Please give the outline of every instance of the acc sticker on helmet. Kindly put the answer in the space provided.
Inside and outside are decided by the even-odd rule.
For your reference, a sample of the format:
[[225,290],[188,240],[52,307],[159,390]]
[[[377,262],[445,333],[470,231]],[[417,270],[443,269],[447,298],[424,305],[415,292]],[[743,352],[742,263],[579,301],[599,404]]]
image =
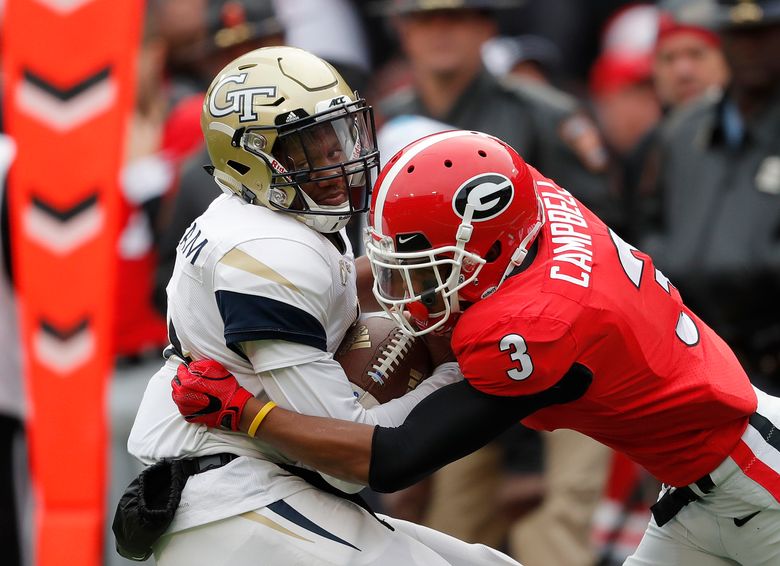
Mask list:
[[475,176],[464,183],[456,192],[453,199],[453,209],[458,216],[464,218],[467,203],[474,209],[472,221],[486,221],[499,215],[507,208],[514,198],[514,187],[511,181],[503,175],[496,173],[488,173]]

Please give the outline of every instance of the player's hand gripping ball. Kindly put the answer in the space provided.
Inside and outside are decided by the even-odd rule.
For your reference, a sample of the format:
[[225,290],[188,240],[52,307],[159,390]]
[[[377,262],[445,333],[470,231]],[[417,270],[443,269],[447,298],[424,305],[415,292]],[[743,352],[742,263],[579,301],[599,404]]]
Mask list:
[[234,431],[239,429],[240,417],[247,402],[253,395],[247,390],[240,386],[236,378],[219,363],[212,360],[198,360],[187,365],[182,364],[178,367],[177,374],[172,380],[172,397],[180,412],[187,421]]
[[346,334],[333,358],[340,363],[351,383],[356,397],[365,408],[384,403],[401,396],[416,387],[421,381],[429,376],[432,370],[431,358],[426,345],[421,339],[403,334],[394,321],[384,314],[363,315]]

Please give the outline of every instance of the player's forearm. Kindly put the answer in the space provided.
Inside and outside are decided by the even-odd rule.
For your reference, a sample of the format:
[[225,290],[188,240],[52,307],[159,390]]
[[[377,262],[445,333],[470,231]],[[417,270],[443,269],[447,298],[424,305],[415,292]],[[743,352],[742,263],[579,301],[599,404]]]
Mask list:
[[[291,458],[313,467],[324,473],[349,481],[367,485],[368,481],[372,440],[374,427],[347,421],[304,415],[276,407],[264,418],[255,435],[256,438],[275,447]],[[243,432],[247,432],[252,422],[265,403],[251,398],[243,412],[240,427]]]
[[[277,407],[270,411],[256,430],[255,438],[274,446],[289,457],[337,478],[370,486],[377,491],[391,492],[408,486],[441,467],[484,445],[509,426],[531,412],[536,405],[508,398],[486,396],[477,392],[462,380],[435,391],[414,408],[405,422],[398,428],[377,427],[328,418],[307,416]],[[241,418],[240,429],[246,433],[265,404],[254,397],[248,401]]]
[[[584,366],[575,363],[554,387],[536,394],[522,397],[497,397],[480,393],[462,380],[439,389],[424,399],[414,408],[401,426],[394,428],[376,427],[328,418],[307,416],[277,408],[270,411],[257,430],[255,437],[273,446],[292,458],[335,477],[369,486],[376,491],[389,492],[406,487],[443,466],[485,445],[508,427],[543,407],[576,400],[586,392],[592,380],[592,373]],[[264,403],[253,397],[246,404],[239,427],[246,433]]]
[[[435,391],[414,408],[404,424],[396,428],[377,427],[329,418],[307,416],[276,407],[271,410],[256,429],[255,438],[274,446],[291,458],[332,476],[353,482],[368,485],[379,491],[394,491],[410,485],[444,465],[465,455],[486,443],[530,411],[528,404],[511,399],[487,396],[477,392],[462,380]],[[246,433],[265,404],[253,397],[248,401],[241,418],[240,429]]]

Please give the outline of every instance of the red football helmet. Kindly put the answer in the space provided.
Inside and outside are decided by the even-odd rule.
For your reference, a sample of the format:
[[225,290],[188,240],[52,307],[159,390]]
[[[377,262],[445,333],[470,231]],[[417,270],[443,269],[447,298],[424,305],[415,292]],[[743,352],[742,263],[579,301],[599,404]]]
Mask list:
[[375,279],[373,292],[381,306],[410,334],[419,335],[451,328],[462,301],[473,303],[494,292],[514,268],[522,263],[545,219],[529,168],[521,157],[507,144],[492,136],[472,131],[447,131],[427,136],[408,145],[394,156],[383,169],[374,187],[366,239],[366,251]]

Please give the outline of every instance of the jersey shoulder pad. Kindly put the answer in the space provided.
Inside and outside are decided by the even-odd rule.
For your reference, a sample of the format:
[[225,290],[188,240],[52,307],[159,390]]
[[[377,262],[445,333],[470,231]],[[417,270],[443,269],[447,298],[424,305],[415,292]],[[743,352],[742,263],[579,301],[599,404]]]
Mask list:
[[482,322],[472,325],[465,313],[458,323],[452,341],[453,349],[465,378],[477,389],[488,394],[502,396],[516,396],[532,394],[543,391],[558,382],[576,359],[577,349],[575,340],[568,324],[560,320],[538,316],[510,316],[497,319],[481,315]]
[[312,346],[324,351],[327,347],[328,314],[333,297],[333,269],[318,251],[297,241],[271,238],[246,242],[229,250],[218,262],[214,274],[214,294],[225,329],[225,340],[228,345],[252,340],[281,339]]
[[214,289],[228,288],[251,294],[266,293],[281,293],[292,298],[298,295],[304,296],[319,295],[327,291],[332,285],[332,273],[327,258],[316,248],[299,241],[282,238],[263,238],[243,242],[233,247],[220,258],[215,269]]

